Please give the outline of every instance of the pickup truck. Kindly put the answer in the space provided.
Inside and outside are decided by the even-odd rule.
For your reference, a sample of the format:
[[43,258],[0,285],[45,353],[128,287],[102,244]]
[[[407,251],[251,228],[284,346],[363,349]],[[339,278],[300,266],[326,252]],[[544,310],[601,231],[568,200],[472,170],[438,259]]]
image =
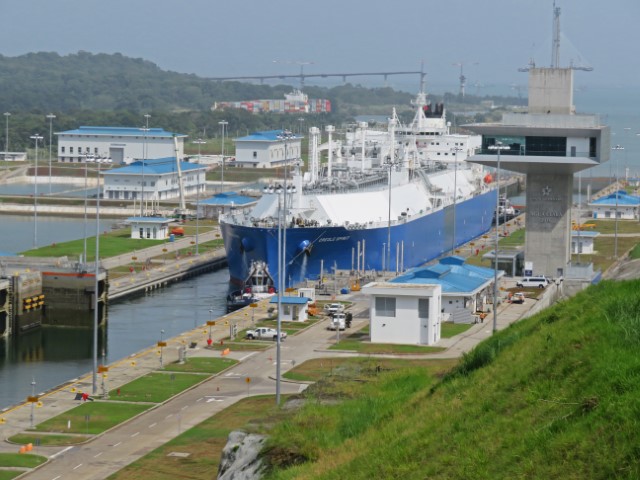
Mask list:
[[331,319],[328,328],[330,330],[345,330],[346,322],[346,315],[343,313],[335,313]]
[[[256,339],[270,339],[277,340],[277,330],[272,328],[264,327],[260,327],[255,329],[246,331],[246,338],[251,340]],[[280,339],[283,340],[287,337],[287,333],[281,331],[280,335]]]

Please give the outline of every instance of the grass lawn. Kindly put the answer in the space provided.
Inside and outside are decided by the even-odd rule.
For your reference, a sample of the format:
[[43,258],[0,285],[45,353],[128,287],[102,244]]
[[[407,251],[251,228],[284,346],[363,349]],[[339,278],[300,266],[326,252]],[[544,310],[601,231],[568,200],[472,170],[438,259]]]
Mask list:
[[[290,413],[282,409],[276,409],[273,395],[243,399],[187,431],[111,476],[108,480],[173,480],[178,478],[189,479],[204,479],[215,478],[222,450],[226,444],[229,433],[233,430],[241,430],[257,432],[263,431],[262,424],[271,425]],[[167,456],[173,452],[188,453],[187,457]]]
[[11,480],[22,474],[24,472],[20,471],[0,470],[0,480]]
[[188,356],[184,364],[174,363],[165,366],[164,370],[186,373],[205,373],[216,374],[238,363],[236,360],[225,358],[193,357]]
[[352,358],[327,358],[313,359],[305,362],[286,372],[283,377],[291,380],[316,382],[330,375],[340,374],[346,371],[375,371],[378,367],[385,371],[395,370],[408,367],[424,367],[429,375],[441,376],[458,363],[458,359],[402,359],[386,358],[354,357]]
[[[615,219],[606,219],[591,220],[585,220],[585,223],[592,223],[596,225],[593,228],[585,231],[596,231],[602,234],[614,234],[615,232],[616,225]],[[618,233],[640,233],[640,223],[632,220],[618,220],[617,225]]]
[[194,385],[203,381],[207,376],[197,374],[177,373],[150,373],[131,382],[109,392],[110,399],[114,400],[134,402],[147,402],[160,403]]
[[[91,434],[98,434],[150,408],[152,405],[131,404],[97,401],[84,403],[70,410],[37,425],[35,427],[37,431],[68,433]],[[69,420],[71,424],[71,429],[67,428]]]
[[458,324],[451,322],[443,322],[441,325],[441,338],[450,338],[462,333],[463,333],[473,326],[470,324]]
[[[594,270],[600,270],[604,271],[613,264],[616,259],[612,257],[615,249],[615,237],[596,237],[594,240],[594,248],[597,253],[590,255],[583,254],[579,255],[572,255],[572,261],[576,263],[586,263],[593,262],[594,266]],[[636,247],[640,242],[640,237],[618,237],[618,255],[621,256],[629,250]]]
[[43,463],[47,460],[46,457],[38,455],[30,454],[8,453],[0,453],[0,467],[22,467],[33,468]]
[[353,333],[340,332],[340,341],[329,348],[332,350],[346,350],[355,351],[360,353],[373,354],[430,353],[436,353],[445,350],[444,348],[436,347],[413,345],[383,344],[377,344],[369,343],[369,334],[361,331]]
[[10,441],[18,444],[26,444],[31,443],[35,445],[37,440],[39,440],[41,446],[63,446],[79,444],[83,443],[92,437],[84,435],[47,435],[29,432],[15,435],[9,438]]

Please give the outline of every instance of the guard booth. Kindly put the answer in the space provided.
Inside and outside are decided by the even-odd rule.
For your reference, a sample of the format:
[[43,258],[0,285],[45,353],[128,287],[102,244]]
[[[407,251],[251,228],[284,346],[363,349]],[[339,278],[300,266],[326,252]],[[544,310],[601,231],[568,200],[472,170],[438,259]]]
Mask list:
[[[503,270],[506,276],[514,277],[523,275],[524,267],[524,251],[517,249],[500,249],[498,252],[498,270]],[[481,256],[482,258],[491,261],[491,268],[495,269],[495,249]]]
[[125,221],[131,225],[131,239],[142,239],[163,240],[169,237],[169,223],[175,220],[172,219],[160,217],[130,217]]

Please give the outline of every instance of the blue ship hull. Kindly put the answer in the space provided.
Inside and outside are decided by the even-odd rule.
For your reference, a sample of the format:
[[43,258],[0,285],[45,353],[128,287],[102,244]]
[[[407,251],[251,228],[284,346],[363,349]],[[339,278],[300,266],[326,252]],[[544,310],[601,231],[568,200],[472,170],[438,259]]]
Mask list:
[[[334,269],[349,270],[358,264],[354,257],[357,253],[358,242],[365,240],[366,247],[364,263],[365,270],[381,270],[385,267],[388,227],[355,230],[342,227],[321,226],[286,228],[286,267],[285,286],[291,286],[306,279],[318,279],[322,268],[326,274]],[[418,266],[451,251],[453,246],[454,205],[421,217],[409,220],[391,226],[391,257],[385,269],[392,270]],[[252,227],[221,223],[221,229],[229,265],[231,281],[242,284],[248,274],[252,260],[263,260],[267,262],[269,270],[277,285],[279,285],[277,228]],[[457,204],[455,216],[456,224],[456,247],[482,235],[491,229],[497,198],[497,191],[492,190]],[[404,257],[396,255],[396,244],[403,244]]]

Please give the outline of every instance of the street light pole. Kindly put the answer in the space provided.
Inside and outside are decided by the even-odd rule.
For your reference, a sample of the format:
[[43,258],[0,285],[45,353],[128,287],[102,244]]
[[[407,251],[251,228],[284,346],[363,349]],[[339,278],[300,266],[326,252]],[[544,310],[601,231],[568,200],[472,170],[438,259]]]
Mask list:
[[38,190],[37,186],[38,182],[38,141],[43,139],[43,137],[37,134],[36,134],[29,137],[35,141],[35,163],[34,186],[34,224],[33,245],[33,249],[37,248],[37,200]]
[[9,118],[12,114],[9,112],[4,112],[5,119],[6,119],[5,140],[5,159],[4,157],[5,161],[9,152]]
[[51,194],[52,187],[51,186],[52,159],[52,123],[54,118],[57,116],[51,113],[45,116],[47,117],[45,118],[49,119],[50,126],[49,133],[49,194]]
[[276,405],[280,405],[281,370],[280,358],[281,356],[281,332],[282,303],[283,285],[284,283],[282,279],[283,273],[283,265],[282,238],[282,213],[281,196],[282,192],[280,189],[276,189],[276,193],[278,196],[278,225],[277,234],[278,252],[277,256],[278,266],[278,280],[277,305],[276,346]]
[[164,329],[161,329],[160,332],[160,368],[163,368],[163,341]]
[[498,255],[499,233],[499,215],[498,215],[500,203],[500,160],[501,150],[510,150],[510,146],[504,145],[499,141],[494,145],[488,147],[488,148],[497,152],[496,186],[496,209],[494,217],[495,221],[494,272],[493,299],[493,333],[495,334],[497,331],[498,283]]
[[220,191],[222,192],[224,188],[224,171],[225,161],[224,152],[225,132],[225,128],[228,124],[227,120],[222,120],[217,123],[221,126],[222,133],[221,152],[222,161],[221,166],[221,178]]
[[616,162],[615,167],[615,216],[614,223],[615,227],[614,234],[614,258],[618,259],[618,213],[619,191],[619,171],[618,167],[620,151],[625,151],[624,147],[620,145],[617,145],[611,148],[615,151]]
[[146,113],[144,116],[146,121],[145,126],[141,129],[143,132],[143,155],[142,168],[141,175],[142,173],[141,184],[140,212],[140,217],[144,217],[144,197],[145,175],[145,165],[147,157],[147,133],[149,130],[148,124],[150,115]]
[[100,164],[97,162],[97,184],[96,207],[96,227],[95,250],[95,269],[94,298],[93,347],[93,364],[92,387],[92,393],[96,395],[98,387],[97,383],[98,367],[98,347],[99,303],[99,246],[100,224],[100,198],[101,194],[100,183]]
[[32,399],[31,403],[30,422],[30,428],[34,429],[34,410],[35,402],[33,401],[35,396],[35,387],[36,383],[34,378],[32,377],[31,387],[32,387],[31,395]]
[[455,251],[456,243],[456,227],[457,193],[457,162],[458,152],[464,150],[460,147],[455,147],[451,148],[451,152],[455,153],[454,170],[454,187],[453,210],[453,230],[452,251],[452,255]]
[[[200,171],[196,172],[197,178],[197,191],[196,214],[196,255],[199,255],[199,209],[200,175]],[[198,164],[201,165],[201,145],[208,143],[200,138],[194,141],[198,146]]]
[[389,128],[391,141],[389,162],[388,165],[389,171],[388,178],[388,215],[387,238],[387,246],[386,264],[385,266],[387,271],[391,272],[391,204],[392,182],[392,170],[395,165],[396,167],[395,156],[395,131],[396,121],[394,117],[389,120]]

